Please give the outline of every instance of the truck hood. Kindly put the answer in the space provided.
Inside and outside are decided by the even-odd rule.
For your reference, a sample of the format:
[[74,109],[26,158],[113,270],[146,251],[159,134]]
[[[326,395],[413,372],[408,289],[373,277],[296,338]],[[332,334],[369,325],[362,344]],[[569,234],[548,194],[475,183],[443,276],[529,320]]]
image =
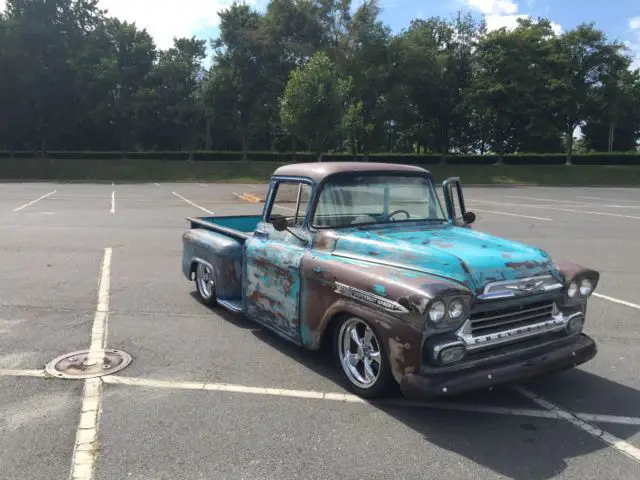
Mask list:
[[465,285],[477,293],[481,293],[486,284],[494,281],[511,280],[549,273],[558,279],[562,278],[547,253],[535,247],[469,229],[447,225],[400,225],[396,224],[378,228],[359,228],[339,233],[332,254],[358,258],[422,272],[454,280]]

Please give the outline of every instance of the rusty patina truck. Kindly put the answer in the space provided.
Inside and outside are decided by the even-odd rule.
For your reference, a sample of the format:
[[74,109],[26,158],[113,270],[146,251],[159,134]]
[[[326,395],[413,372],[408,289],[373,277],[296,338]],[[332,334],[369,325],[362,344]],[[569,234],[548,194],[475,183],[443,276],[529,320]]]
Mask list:
[[483,233],[471,227],[476,215],[466,210],[460,179],[453,177],[442,182],[442,203],[431,172],[416,166],[361,162],[289,164],[278,168],[272,176],[261,215],[189,217],[190,229],[183,234],[182,272],[196,286],[201,302],[243,314],[301,347],[315,350],[329,342],[337,364],[350,390],[364,398],[373,398],[398,385],[405,395],[431,396],[448,395],[572,368],[593,358],[598,350],[594,341],[583,332],[587,301],[599,281],[599,272],[566,262],[555,261],[540,248]]

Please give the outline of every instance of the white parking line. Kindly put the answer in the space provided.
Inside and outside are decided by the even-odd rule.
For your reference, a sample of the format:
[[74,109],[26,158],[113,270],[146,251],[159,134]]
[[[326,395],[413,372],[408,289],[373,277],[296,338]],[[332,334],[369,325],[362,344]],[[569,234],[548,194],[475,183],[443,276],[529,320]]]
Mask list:
[[554,403],[522,387],[515,387],[516,390],[524,396],[542,407],[547,409],[555,414],[559,419],[563,419],[571,423],[578,428],[601,440],[616,450],[628,456],[634,460],[640,463],[640,450],[629,443],[622,440],[590,423],[563,409]]
[[293,208],[281,206],[276,204],[276,205],[273,206],[276,208],[278,208],[289,211],[293,212],[297,211]]
[[19,211],[29,206],[34,204],[39,201],[52,195],[56,193],[58,191],[56,190],[53,191],[48,193],[38,198],[16,208],[14,211],[15,212]]
[[582,204],[586,202],[580,202],[564,200],[553,199],[545,198],[532,197],[512,195],[505,195],[505,197],[510,198],[521,199],[526,200],[530,200],[542,202],[564,203],[575,204]]
[[160,187],[160,184],[158,183],[154,183],[155,186]]
[[[548,208],[553,207],[558,204],[526,204],[507,202],[503,202],[480,200],[469,200],[469,204],[474,202],[491,204],[503,206],[516,207],[521,207]],[[597,208],[611,208],[633,210],[640,209],[640,205],[621,205],[613,204],[591,203],[582,203],[578,205],[567,205],[570,206],[574,206],[578,208],[596,207]]]
[[0,376],[11,376],[20,377],[24,376],[31,377],[46,377],[47,375],[45,371],[43,370],[16,369],[15,369],[0,369]]
[[598,293],[594,292],[591,294],[596,297],[626,306],[640,310],[640,305],[629,302],[612,297]]
[[525,218],[540,220],[545,221],[553,221],[553,219],[542,217],[530,216],[510,213],[487,210],[480,209],[473,207],[469,207],[471,208],[475,211],[489,213],[493,214],[511,216]]
[[211,211],[195,203],[180,195],[175,192],[171,193],[184,201],[189,204],[211,215],[215,214]]
[[[396,406],[402,408],[418,408],[473,412],[502,415],[553,419],[557,418],[557,414],[546,407],[540,409],[514,408],[464,404],[453,402],[434,402],[414,401],[405,399],[369,401],[352,394],[344,393],[257,387],[232,384],[185,381],[178,381],[158,380],[145,378],[112,375],[102,377],[103,382],[109,384],[156,388],[184,390],[217,391],[306,399],[325,400],[349,403],[358,403],[385,406]],[[574,413],[575,416],[585,421],[589,421],[627,425],[640,425],[640,417],[619,416],[582,413]]]
[[614,201],[618,202],[631,203],[640,203],[640,200],[633,200],[614,198],[593,197],[591,196],[577,196],[580,198],[584,198],[594,200]]
[[[70,476],[70,480],[93,480],[94,468],[97,455],[97,438],[99,423],[102,384],[100,378],[87,378],[84,383],[81,413],[74,446]],[[100,277],[98,295],[98,301],[91,333],[91,343],[88,357],[88,361],[94,361],[99,365],[103,362],[109,305],[110,273],[112,248],[105,248]]]
[[110,213],[115,213],[115,191],[112,191],[111,202],[111,208]]
[[[524,208],[543,208],[547,210],[551,210],[568,212],[584,214],[589,214],[607,216],[618,217],[623,218],[636,219],[640,220],[640,217],[636,216],[625,215],[601,212],[568,209],[548,206],[549,205],[536,205],[532,204],[526,205],[517,205],[500,202],[480,200],[473,200],[474,203],[478,203],[494,205],[509,206],[516,206]],[[575,205],[578,207],[580,205]]]

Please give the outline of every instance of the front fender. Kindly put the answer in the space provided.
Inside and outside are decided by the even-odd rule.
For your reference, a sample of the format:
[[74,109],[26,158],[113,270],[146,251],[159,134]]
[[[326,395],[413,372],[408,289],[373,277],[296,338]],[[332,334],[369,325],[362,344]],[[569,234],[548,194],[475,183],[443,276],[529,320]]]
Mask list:
[[571,307],[581,303],[585,306],[589,297],[584,298],[579,296],[574,300],[570,300],[566,294],[569,286],[574,280],[579,284],[583,278],[589,278],[592,283],[592,293],[597,288],[601,274],[596,270],[573,263],[561,260],[554,262],[556,269],[560,272],[564,279],[564,284],[563,293],[565,294],[560,300],[556,301],[559,308]]
[[405,376],[411,373],[420,372],[422,352],[422,329],[409,322],[404,322],[393,316],[347,300],[339,299],[332,304],[325,312],[320,322],[318,341],[323,337],[325,342],[333,340],[326,336],[325,332],[332,334],[333,330],[328,327],[339,318],[344,317],[355,316],[367,321],[372,325],[381,343],[381,347],[387,356],[392,373],[396,381],[400,383]]
[[326,340],[335,319],[341,315],[355,315],[372,323],[384,344],[394,376],[398,381],[408,373],[420,371],[423,339],[427,336],[443,334],[450,330],[429,330],[426,323],[426,311],[433,299],[461,295],[471,302],[474,297],[467,287],[454,281],[431,275],[388,266],[335,257],[330,254],[317,254],[309,253],[303,261],[302,272],[301,320],[301,343],[308,348],[315,349]]

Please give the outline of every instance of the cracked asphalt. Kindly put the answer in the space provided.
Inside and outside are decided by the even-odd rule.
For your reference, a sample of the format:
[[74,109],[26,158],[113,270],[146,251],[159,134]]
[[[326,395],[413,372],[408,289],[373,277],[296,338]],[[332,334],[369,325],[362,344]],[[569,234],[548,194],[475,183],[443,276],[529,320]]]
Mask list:
[[[403,405],[402,400],[390,405],[334,401],[273,394],[181,388],[183,381],[303,391],[347,393],[324,355],[302,351],[244,318],[202,306],[194,296],[195,287],[180,272],[181,240],[189,216],[259,213],[263,206],[240,199],[242,193],[266,191],[266,186],[193,183],[126,185],[92,184],[0,183],[0,480],[53,480],[69,478],[83,392],[81,380],[52,379],[19,373],[36,372],[57,355],[89,347],[104,248],[112,248],[106,346],[131,353],[134,362],[117,376],[150,381],[145,385],[103,384],[95,468],[95,479],[371,479],[558,479],[639,480],[640,461],[553,414],[508,386],[475,392],[447,400],[448,408]],[[464,190],[469,209],[477,213],[476,229],[537,245],[557,257],[599,269],[602,276],[596,297],[590,299],[586,330],[599,344],[599,353],[591,362],[567,372],[526,382],[523,386],[566,411],[581,416],[634,449],[640,449],[640,256],[640,189],[589,188],[468,188]],[[174,382],[171,388],[153,386],[154,381]]]

